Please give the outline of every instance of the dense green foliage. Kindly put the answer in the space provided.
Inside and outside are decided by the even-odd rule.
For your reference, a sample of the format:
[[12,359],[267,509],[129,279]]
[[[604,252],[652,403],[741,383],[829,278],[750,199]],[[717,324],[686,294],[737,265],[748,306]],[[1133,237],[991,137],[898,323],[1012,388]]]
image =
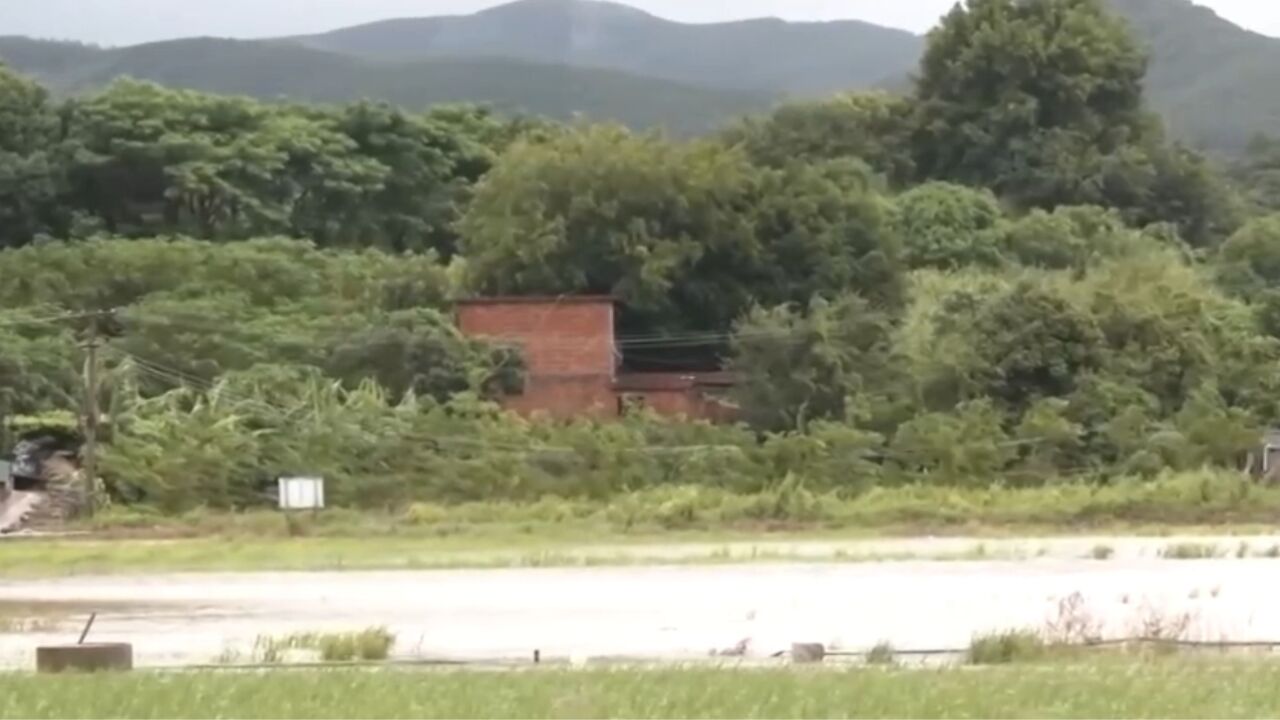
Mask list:
[[[171,510],[249,507],[278,473],[324,473],[336,503],[394,507],[415,501],[535,500],[548,495],[598,500],[660,485],[852,499],[879,486],[1040,486],[1068,480],[1099,484],[1209,465],[1236,468],[1280,412],[1280,234],[1270,197],[1269,154],[1235,170],[1244,199],[1197,154],[1169,142],[1143,103],[1143,53],[1096,0],[974,0],[955,9],[933,35],[912,96],[850,95],[784,107],[693,142],[601,124],[506,121],[466,106],[415,113],[369,102],[337,107],[278,105],[123,81],[92,97],[54,101],[35,83],[0,69],[0,247],[0,414],[75,410],[87,323],[109,335],[103,403],[112,415],[102,469],[114,496]],[[687,370],[726,365],[742,378],[732,393],[743,424],[714,426],[639,416],[614,425],[517,419],[488,402],[522,382],[519,352],[461,338],[447,314],[454,299],[485,293],[609,293],[624,301],[619,333],[645,341],[622,358]]]

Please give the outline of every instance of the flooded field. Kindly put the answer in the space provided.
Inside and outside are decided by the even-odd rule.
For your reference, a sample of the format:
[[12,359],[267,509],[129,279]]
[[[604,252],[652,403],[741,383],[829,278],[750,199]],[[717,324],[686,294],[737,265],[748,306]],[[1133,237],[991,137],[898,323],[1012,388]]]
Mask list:
[[258,636],[386,627],[397,636],[395,658],[527,659],[538,649],[544,658],[623,656],[670,660],[700,657],[731,648],[744,649],[746,657],[765,658],[798,642],[820,642],[836,649],[863,650],[886,640],[899,649],[963,647],[975,633],[1014,628],[1041,628],[1060,621],[1062,602],[1075,594],[1075,617],[1110,638],[1140,634],[1155,625],[1176,625],[1187,640],[1280,640],[1280,561],[1264,558],[1162,559],[1157,552],[1136,552],[1130,541],[1115,540],[1108,560],[1045,556],[1028,560],[938,561],[493,570],[175,575],[64,578],[0,583],[0,617],[40,617],[42,622],[24,628],[0,626],[0,666],[29,668],[37,643],[74,642],[88,613],[99,612],[91,640],[132,642],[139,665],[189,665],[250,658]]

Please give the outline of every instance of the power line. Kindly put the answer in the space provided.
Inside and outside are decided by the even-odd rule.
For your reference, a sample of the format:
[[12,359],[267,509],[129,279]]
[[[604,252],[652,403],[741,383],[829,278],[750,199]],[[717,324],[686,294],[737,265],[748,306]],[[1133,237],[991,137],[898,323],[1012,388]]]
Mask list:
[[[661,349],[706,347],[736,340],[816,335],[815,331],[802,327],[768,330],[710,331],[694,331],[679,333],[618,334],[607,336],[613,347]],[[515,334],[511,333],[477,336],[495,342],[523,343],[536,336],[538,347],[550,349],[580,348],[601,342],[600,336],[544,334],[541,327],[544,322],[536,322],[532,332]],[[207,318],[184,318],[147,316],[131,309],[126,317],[144,323],[156,323],[197,329],[222,331],[260,338],[270,338],[269,333],[247,329]],[[356,330],[334,329],[325,335],[335,339],[348,336]]]
[[60,315],[31,318],[11,318],[0,320],[0,327],[16,327],[32,325],[51,325],[74,320],[98,318],[110,315],[114,312],[113,310],[101,311],[69,313]]
[[[215,383],[186,374],[182,371],[118,348],[112,348],[119,354],[133,361],[138,369],[152,377],[177,385],[189,385],[201,392],[208,394],[217,394],[266,409],[277,418],[283,420],[295,418],[294,412],[272,404],[260,398],[254,398],[227,390],[225,384]],[[536,443],[518,443],[475,439],[455,436],[412,433],[407,435],[400,435],[400,439],[415,439],[441,446],[450,446],[455,449],[467,448],[489,452],[516,453],[529,457],[553,454],[582,456],[577,448]],[[614,448],[607,451],[619,454],[673,455],[712,452],[739,452],[744,449],[736,445],[701,445],[655,446]]]

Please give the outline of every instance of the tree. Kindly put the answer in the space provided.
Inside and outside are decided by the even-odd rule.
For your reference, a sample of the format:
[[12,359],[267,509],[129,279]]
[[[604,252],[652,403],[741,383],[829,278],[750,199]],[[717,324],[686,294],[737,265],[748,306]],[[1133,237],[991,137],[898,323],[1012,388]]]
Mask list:
[[1243,156],[1236,161],[1231,170],[1231,178],[1241,190],[1252,211],[1262,214],[1280,212],[1280,139],[1259,134],[1250,141]]
[[1193,391],[1211,380],[1231,404],[1270,411],[1277,404],[1271,387],[1277,383],[1275,365],[1280,356],[1280,345],[1260,333],[1257,319],[1249,306],[1230,298],[1211,283],[1204,273],[1170,250],[1121,259],[1102,265],[1085,277],[1076,292],[1082,292],[1106,345],[1103,368],[1109,377],[1141,389],[1157,400],[1162,417],[1177,411]]
[[[544,143],[516,142],[479,186],[474,199],[460,225],[471,287],[481,293],[591,293],[616,295],[634,314],[678,325],[682,317],[692,328],[724,327],[749,301],[748,278],[758,273],[759,249],[739,207],[755,176],[741,155],[710,145],[673,143],[655,135],[636,135],[616,126],[593,126]],[[682,296],[698,301],[681,303]]]
[[1014,436],[1022,446],[1022,467],[1032,475],[1031,480],[1044,481],[1059,473],[1075,469],[1083,460],[1083,437],[1085,433],[1084,427],[1068,418],[1069,402],[1059,398],[1046,398],[1035,401],[1023,415],[1015,430]]
[[1066,397],[1074,391],[1076,378],[1099,367],[1102,362],[1102,335],[1092,317],[1078,310],[1061,297],[1030,282],[1022,282],[1003,295],[990,300],[979,313],[974,329],[974,345],[978,352],[978,364],[974,370],[984,387],[984,394],[1002,401],[1016,416],[1038,399]]
[[517,390],[523,368],[517,353],[500,350],[463,337],[447,318],[434,311],[403,311],[392,315],[376,325],[359,330],[336,342],[324,366],[328,375],[341,379],[348,388],[355,389],[364,381],[373,380],[386,390],[389,398],[397,401],[410,393],[442,402],[457,394],[471,390],[490,395]]
[[1256,299],[1263,291],[1280,289],[1280,213],[1253,220],[1241,228],[1222,244],[1215,259],[1220,282],[1237,296]]
[[1199,247],[1211,244],[1233,229],[1237,212],[1235,197],[1199,155],[1167,142],[1159,120],[1145,111],[1142,86],[1147,60],[1122,20],[1108,13],[1100,0],[971,0],[957,5],[931,33],[915,89],[913,152],[919,177],[986,187],[1018,207],[1051,209],[1060,205],[1095,204],[1119,209],[1132,225],[1172,221],[1188,242]]
[[934,182],[917,186],[899,196],[895,203],[893,231],[903,245],[906,263],[913,268],[931,267],[941,269],[951,269],[973,265],[993,266],[1000,263],[998,226],[1002,219],[1002,213],[997,201],[989,192],[971,189],[947,183]]
[[639,331],[693,329],[726,331],[754,303],[807,302],[815,293],[833,296],[853,286],[882,301],[893,302],[899,280],[897,249],[886,229],[886,209],[862,165],[849,161],[776,169],[753,166],[741,152],[711,143],[675,143],[658,136],[633,134],[615,127],[597,125],[540,142],[517,142],[481,183],[461,227],[470,286],[482,293],[597,293],[614,295],[625,303],[624,328]]
[[45,90],[34,82],[11,72],[0,63],[0,248],[21,246],[29,242],[38,234],[56,229],[56,201],[63,188],[58,154],[60,131],[58,118]]
[[1131,253],[1154,250],[1152,242],[1125,226],[1120,213],[1095,206],[1062,206],[1050,212],[1037,209],[1007,224],[1004,235],[1004,254],[1022,265],[1051,269],[1070,269],[1083,270],[1091,264]]
[[76,150],[68,167],[73,190],[66,200],[111,233],[132,236],[178,233],[206,239],[236,239],[281,234],[309,238],[322,246],[377,247],[395,252],[435,250],[447,257],[456,251],[455,225],[472,184],[492,165],[493,145],[508,141],[501,134],[512,131],[483,114],[453,107],[431,115],[412,115],[385,105],[360,103],[337,109],[267,105],[248,99],[166,89],[150,84],[121,80],[99,95],[67,106],[67,126]]
[[890,456],[898,467],[912,475],[921,474],[931,482],[943,485],[987,485],[992,477],[999,477],[1017,455],[1016,448],[1003,428],[1004,417],[987,399],[961,403],[952,413],[929,413],[920,415],[903,424],[894,436],[889,448]]
[[1099,160],[1132,142],[1143,133],[1142,86],[1147,61],[1121,20],[1108,14],[1098,0],[968,0],[967,4],[958,4],[931,33],[916,84],[916,162],[921,176],[989,187],[1028,206],[1050,206],[1079,200],[1079,190]]
[[757,308],[738,324],[733,341],[730,368],[742,376],[733,394],[749,424],[761,429],[778,430],[804,429],[808,422],[818,420],[848,420],[865,405],[869,396],[886,393],[892,376],[889,360],[889,317],[856,295],[847,295],[831,302],[818,299],[801,312],[793,307]]
[[[342,108],[330,118],[336,129],[354,142],[354,153],[387,169],[383,179],[368,201],[353,205],[341,231],[348,240],[393,251],[435,250],[447,259],[458,250],[454,226],[460,217],[471,186],[488,170],[496,156],[485,143],[497,143],[501,125],[484,115],[468,115],[465,108],[423,116],[411,115],[388,105],[363,102]],[[305,227],[295,227],[295,233],[307,235]],[[317,212],[332,213],[332,208],[317,208]]]
[[833,299],[852,290],[879,307],[897,307],[902,301],[904,271],[901,244],[891,224],[893,207],[877,191],[865,165],[852,159],[790,165],[780,170],[764,170],[745,212],[763,257],[760,278],[753,280],[752,295],[757,302],[767,304],[792,303],[805,304],[817,296]]
[[1104,159],[1094,184],[1098,189],[1091,201],[1118,209],[1129,224],[1138,227],[1167,222],[1176,228],[1180,237],[1193,247],[1210,247],[1228,235],[1238,226],[1242,212],[1241,202],[1224,179],[1217,174],[1202,156],[1178,144],[1169,145],[1163,141],[1163,131],[1157,126],[1138,143],[1125,148]]
[[912,108],[907,99],[881,92],[843,94],[829,99],[787,103],[767,116],[746,118],[722,133],[723,142],[743,147],[753,162],[773,167],[783,167],[795,163],[815,163],[838,158],[859,159],[893,183],[905,181],[914,175],[909,146],[909,120]]

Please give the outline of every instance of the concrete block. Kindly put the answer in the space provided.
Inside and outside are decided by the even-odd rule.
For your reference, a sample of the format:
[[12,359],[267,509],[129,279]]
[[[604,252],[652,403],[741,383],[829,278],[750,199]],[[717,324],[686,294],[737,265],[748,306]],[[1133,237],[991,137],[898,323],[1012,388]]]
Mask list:
[[133,654],[132,645],[125,643],[86,643],[86,644],[38,647],[36,659],[37,672],[44,673],[118,671],[130,671],[133,667]]
[[791,658],[793,663],[798,664],[809,664],[822,663],[826,655],[825,645],[818,643],[793,643],[791,650]]

